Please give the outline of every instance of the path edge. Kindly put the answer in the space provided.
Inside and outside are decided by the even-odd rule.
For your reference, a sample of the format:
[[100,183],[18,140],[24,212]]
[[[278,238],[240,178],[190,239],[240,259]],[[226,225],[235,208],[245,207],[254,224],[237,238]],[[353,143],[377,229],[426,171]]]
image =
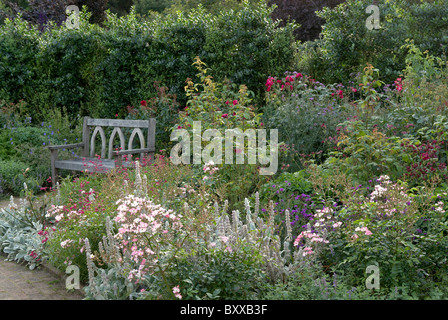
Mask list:
[[[40,263],[37,268],[37,269],[41,268],[41,269],[46,271],[54,276],[58,278],[65,283],[65,282],[67,278],[69,276],[57,268],[48,263]],[[73,291],[66,289],[67,291],[68,292],[78,296],[83,299],[86,297],[84,290],[85,286],[81,283],[80,284],[80,289],[72,289]],[[0,250],[0,257],[7,258],[8,256],[7,254]],[[21,265],[26,268],[28,268],[28,266],[26,266],[23,262],[18,264]],[[10,261],[13,262],[18,263],[15,261]]]
[[[68,277],[68,275],[57,268],[48,263],[42,263],[38,266],[45,270],[51,274],[52,274],[60,279],[65,283],[65,282]],[[81,283],[80,284],[80,288],[78,289],[70,289],[72,290],[65,289],[69,292],[71,292],[83,298],[84,299],[85,298],[85,294],[84,290],[85,286]]]

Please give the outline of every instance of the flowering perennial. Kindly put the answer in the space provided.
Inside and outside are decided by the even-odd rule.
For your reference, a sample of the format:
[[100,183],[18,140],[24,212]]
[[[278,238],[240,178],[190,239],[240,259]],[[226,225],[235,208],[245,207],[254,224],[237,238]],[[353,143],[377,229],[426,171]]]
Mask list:
[[128,195],[123,199],[118,200],[115,204],[119,205],[117,209],[117,215],[114,219],[118,224],[118,233],[114,236],[119,242],[119,246],[124,255],[129,254],[131,260],[134,264],[134,268],[129,274],[129,280],[134,279],[137,281],[148,272],[152,272],[157,265],[161,252],[170,249],[172,245],[175,245],[182,227],[180,220],[181,216],[176,214],[171,210],[167,210],[160,205],[156,205],[150,200],[132,195]]

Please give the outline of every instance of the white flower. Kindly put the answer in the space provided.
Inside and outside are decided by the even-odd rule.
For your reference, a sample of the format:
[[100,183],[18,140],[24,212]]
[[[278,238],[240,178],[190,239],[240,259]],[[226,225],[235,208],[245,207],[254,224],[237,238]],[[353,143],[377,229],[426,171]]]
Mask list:
[[342,225],[342,222],[338,222],[333,224],[333,228],[334,228],[338,227]]
[[60,244],[62,248],[66,248],[67,247],[72,243],[74,243],[74,241],[70,239],[68,239],[66,240],[61,242]]

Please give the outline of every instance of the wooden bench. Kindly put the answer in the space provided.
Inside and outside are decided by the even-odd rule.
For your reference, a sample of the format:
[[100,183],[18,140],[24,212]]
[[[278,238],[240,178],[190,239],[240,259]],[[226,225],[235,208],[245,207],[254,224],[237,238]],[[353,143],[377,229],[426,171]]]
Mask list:
[[[83,127],[82,142],[73,144],[47,146],[51,153],[51,168],[52,182],[53,186],[56,184],[58,176],[58,169],[65,169],[75,171],[82,171],[93,172],[97,171],[106,172],[118,167],[123,166],[128,167],[132,165],[132,161],[127,160],[128,155],[136,154],[140,154],[141,159],[146,155],[150,155],[151,159],[154,159],[155,145],[155,137],[156,121],[154,117],[148,120],[129,120],[107,119],[94,119],[86,116],[83,121]],[[58,150],[73,149],[75,148],[82,148],[82,157],[78,159],[66,160],[58,160]],[[95,138],[99,134],[101,138],[101,154],[100,158],[96,157],[95,148]],[[133,129],[126,148],[125,137],[121,128],[129,128]],[[113,127],[108,144],[108,151],[106,148],[106,135],[103,127]],[[134,139],[137,134],[140,141],[140,149],[132,149]],[[117,133],[120,141],[120,149],[114,148],[114,139]],[[146,141],[141,128],[147,128],[147,133]]]

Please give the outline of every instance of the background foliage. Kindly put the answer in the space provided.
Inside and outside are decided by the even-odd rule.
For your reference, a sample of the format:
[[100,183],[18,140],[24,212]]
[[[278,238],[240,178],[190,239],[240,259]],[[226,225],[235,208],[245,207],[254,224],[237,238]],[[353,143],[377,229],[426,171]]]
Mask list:
[[[20,19],[5,22],[0,31],[2,60],[0,64],[0,98],[14,103],[23,98],[38,111],[65,107],[72,118],[87,115],[110,118],[117,113],[123,115],[128,105],[135,105],[141,100],[156,96],[157,92],[152,89],[154,81],[159,81],[178,97],[180,104],[186,103],[184,88],[186,79],[195,77],[193,58],[198,55],[211,67],[218,79],[228,78],[235,83],[246,83],[251,90],[258,92],[262,90],[265,77],[291,67],[295,56],[295,41],[292,32],[295,27],[293,23],[281,28],[269,17],[271,10],[263,2],[252,8],[248,3],[238,12],[223,12],[213,15],[200,8],[183,13],[153,16],[151,20],[141,21],[134,12],[120,18],[110,13],[102,28],[89,23],[90,13],[84,11],[81,15],[81,24],[78,30],[55,26],[41,33],[36,26],[30,27]],[[33,120],[38,121],[41,116],[38,112]]]

